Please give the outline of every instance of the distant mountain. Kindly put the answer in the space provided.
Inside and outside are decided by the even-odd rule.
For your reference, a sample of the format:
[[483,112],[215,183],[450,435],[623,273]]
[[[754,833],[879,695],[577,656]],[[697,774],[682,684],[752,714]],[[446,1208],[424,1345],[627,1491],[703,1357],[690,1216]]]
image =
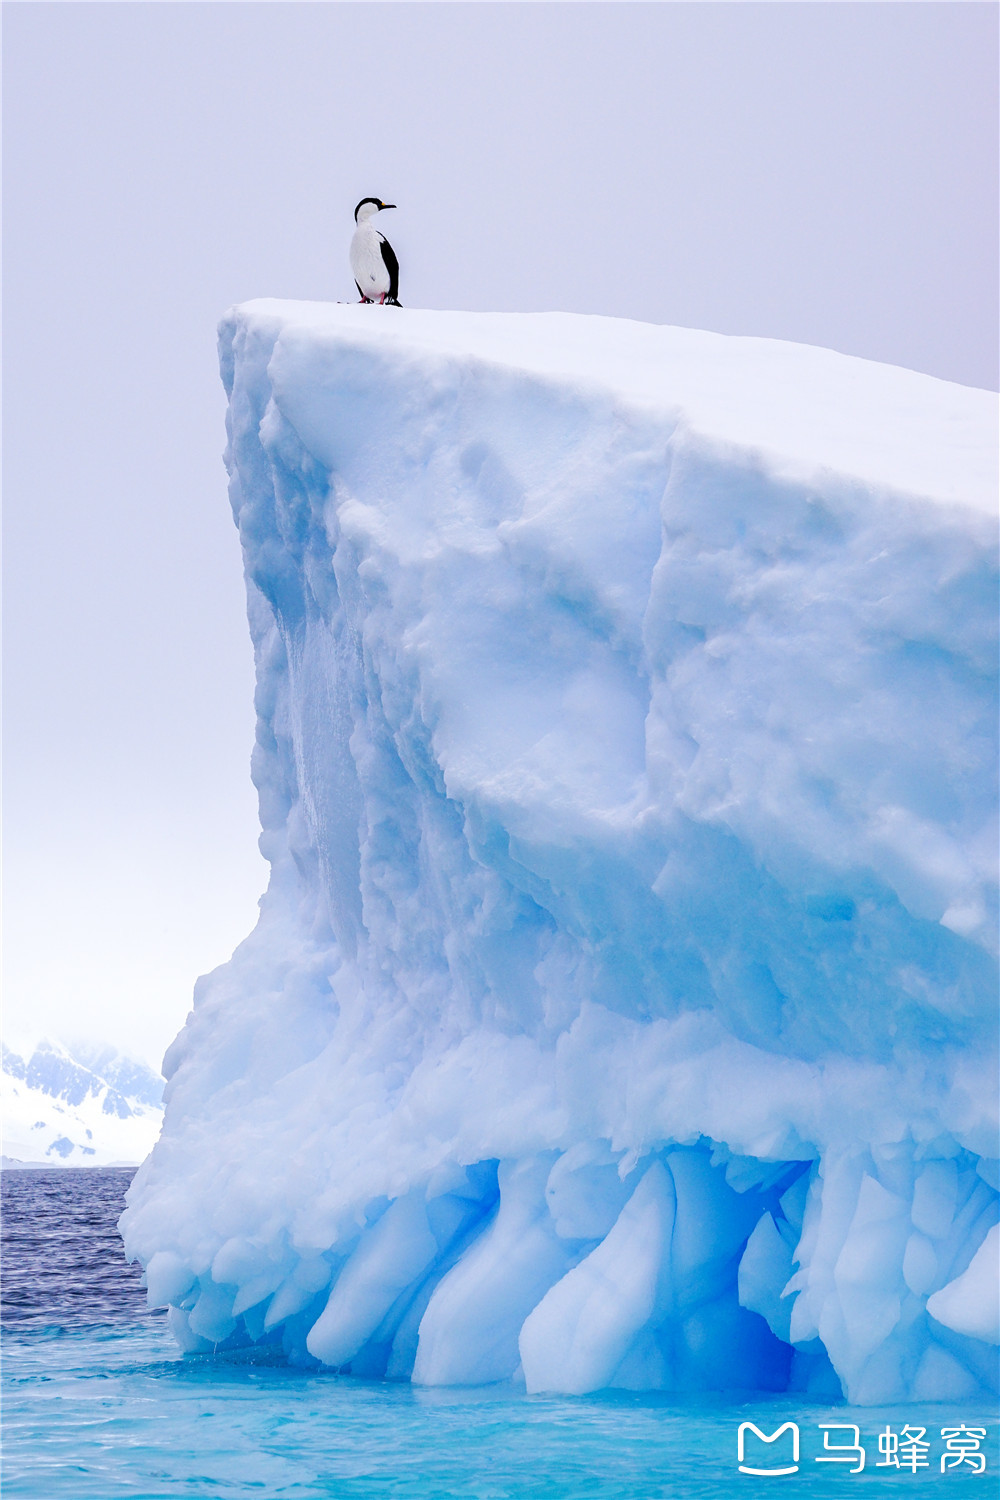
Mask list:
[[160,1131],[164,1080],[144,1064],[102,1044],[74,1045],[72,1051],[65,1044],[43,1039],[27,1057],[4,1046],[0,1050],[3,1154],[12,1166],[17,1163],[72,1166],[138,1163],[148,1154]]

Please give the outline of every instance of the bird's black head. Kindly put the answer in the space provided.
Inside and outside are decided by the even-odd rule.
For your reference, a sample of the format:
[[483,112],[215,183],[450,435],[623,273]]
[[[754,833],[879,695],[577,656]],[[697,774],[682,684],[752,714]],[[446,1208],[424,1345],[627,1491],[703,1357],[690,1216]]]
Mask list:
[[358,222],[361,211],[367,205],[371,205],[368,211],[363,217],[368,218],[375,212],[386,209],[391,209],[396,207],[396,205],[384,203],[379,199],[372,197],[361,199],[355,210],[355,220]]

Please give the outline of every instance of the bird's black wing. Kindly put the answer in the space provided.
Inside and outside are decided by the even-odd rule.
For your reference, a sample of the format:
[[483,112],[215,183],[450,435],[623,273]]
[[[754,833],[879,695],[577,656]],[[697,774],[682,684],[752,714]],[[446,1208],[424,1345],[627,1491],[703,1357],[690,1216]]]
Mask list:
[[380,235],[382,257],[389,274],[390,283],[387,301],[398,306],[399,267],[397,258],[391,246],[385,238]]

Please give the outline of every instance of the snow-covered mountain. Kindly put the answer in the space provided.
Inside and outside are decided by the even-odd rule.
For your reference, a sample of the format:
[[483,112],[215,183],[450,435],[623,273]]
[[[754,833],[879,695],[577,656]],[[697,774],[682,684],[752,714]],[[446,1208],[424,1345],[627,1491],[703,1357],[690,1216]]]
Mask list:
[[163,1078],[142,1063],[122,1055],[110,1046],[77,1044],[72,1047],[45,1038],[25,1057],[3,1045],[1,1087],[3,1156],[11,1162],[63,1166],[139,1163],[154,1145],[162,1122]]
[[855,1403],[972,1398],[996,1380],[996,400],[987,393],[814,348],[596,318],[464,314],[264,302],[234,310],[222,327],[232,504],[242,540],[258,673],[255,778],[271,879],[258,926],[229,962],[197,985],[193,1014],[168,1054],[164,1134],[132,1184],[122,1232],[185,1346],[274,1341],[294,1360],[435,1385],[522,1379],[530,1391],[752,1387],[844,1390]]

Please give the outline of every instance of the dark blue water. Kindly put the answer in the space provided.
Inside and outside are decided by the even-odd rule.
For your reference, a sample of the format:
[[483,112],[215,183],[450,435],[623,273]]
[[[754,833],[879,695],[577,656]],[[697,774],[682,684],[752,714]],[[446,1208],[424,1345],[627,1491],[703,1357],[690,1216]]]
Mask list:
[[133,1174],[132,1169],[14,1170],[1,1173],[3,1274],[0,1290],[0,1314],[5,1330],[89,1326],[105,1322],[118,1325],[144,1318],[146,1307],[140,1266],[126,1264],[117,1224]]
[[[631,1396],[532,1399],[507,1388],[430,1392],[243,1361],[180,1357],[159,1315],[147,1315],[137,1269],[126,1267],[115,1225],[131,1173],[96,1170],[3,1173],[4,1500],[120,1500],[250,1500],[560,1500],[689,1500],[735,1496],[891,1496],[906,1500],[997,1494],[997,1421],[983,1410],[947,1407],[866,1410],[809,1406],[790,1396],[748,1402]],[[756,1478],[738,1473],[736,1438],[739,1423],[750,1420],[768,1434],[789,1419],[800,1426],[799,1471],[782,1477]],[[932,1466],[915,1471],[878,1469],[877,1433],[909,1423],[925,1427]],[[987,1426],[987,1471],[939,1470],[940,1427],[960,1424]],[[858,1475],[839,1464],[820,1464],[823,1421],[858,1425],[867,1465]]]

